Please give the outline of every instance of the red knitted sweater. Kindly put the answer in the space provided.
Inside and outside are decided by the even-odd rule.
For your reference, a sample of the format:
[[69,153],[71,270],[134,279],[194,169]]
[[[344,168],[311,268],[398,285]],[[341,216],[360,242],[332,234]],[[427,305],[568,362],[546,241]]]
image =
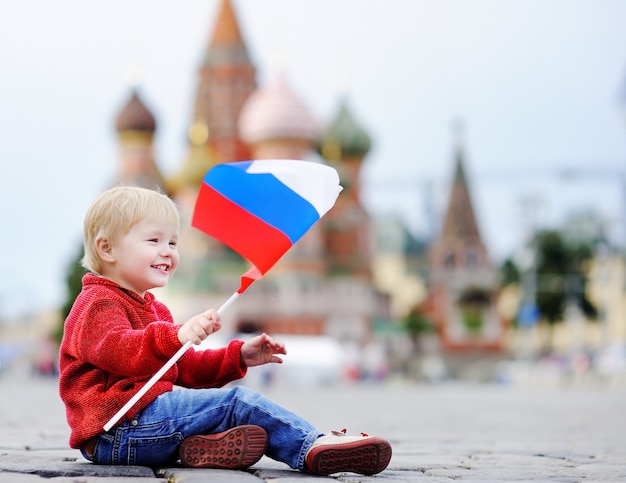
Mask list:
[[[170,311],[149,292],[143,298],[111,281],[93,274],[83,276],[83,286],[65,322],[63,338],[60,349],[60,395],[65,404],[67,418],[71,431],[69,443],[72,448],[79,448],[90,438],[103,431],[104,425],[181,347],[177,334],[179,326],[174,324]],[[215,350],[189,351],[173,366],[164,375],[120,421],[127,421],[162,393],[172,390],[174,384],[186,387],[219,387],[244,376],[247,370],[241,363],[241,341],[231,341],[227,347]]]

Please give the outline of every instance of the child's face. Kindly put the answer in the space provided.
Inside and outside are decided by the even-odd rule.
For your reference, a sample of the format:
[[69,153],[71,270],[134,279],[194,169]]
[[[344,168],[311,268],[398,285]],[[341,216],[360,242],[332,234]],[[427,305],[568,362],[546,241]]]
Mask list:
[[124,287],[130,289],[143,296],[148,289],[165,286],[179,264],[179,254],[177,248],[178,235],[179,231],[178,227],[165,221],[149,221],[143,220],[133,225],[128,233],[112,244],[111,251],[112,259],[111,263],[106,263],[102,275]]

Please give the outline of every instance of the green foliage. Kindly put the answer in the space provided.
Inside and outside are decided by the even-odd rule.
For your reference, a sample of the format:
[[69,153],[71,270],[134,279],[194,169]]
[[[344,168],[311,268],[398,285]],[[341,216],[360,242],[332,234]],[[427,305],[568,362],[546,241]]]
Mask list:
[[520,282],[520,272],[515,263],[510,259],[505,260],[500,269],[501,281],[501,285],[505,286],[513,284],[516,284]]
[[478,333],[482,330],[483,326],[483,313],[482,309],[478,306],[469,305],[467,306],[462,306],[460,307],[462,318],[463,323],[468,331],[471,333]]
[[82,247],[76,256],[75,256],[68,267],[68,271],[66,279],[66,296],[65,301],[61,309],[61,316],[60,321],[54,333],[54,337],[58,344],[62,341],[64,322],[71,309],[75,299],[82,289],[82,278],[86,271],[81,265],[80,262],[84,253]]
[[540,315],[550,323],[554,323],[562,320],[567,301],[571,299],[576,302],[579,307],[588,318],[593,319],[597,318],[597,310],[586,294],[587,277],[584,271],[585,264],[592,258],[592,247],[584,244],[569,245],[558,231],[545,231],[537,234],[536,239],[536,245],[538,258],[536,270],[537,276],[537,289],[536,300]]
[[482,289],[477,287],[468,287],[461,295],[459,299],[459,307],[462,317],[463,322],[468,331],[476,334],[482,330],[484,321],[484,310],[489,306],[491,302],[489,293]]
[[422,335],[434,332],[434,324],[430,318],[418,307],[415,307],[405,316],[402,322],[403,328],[413,337],[418,338]]

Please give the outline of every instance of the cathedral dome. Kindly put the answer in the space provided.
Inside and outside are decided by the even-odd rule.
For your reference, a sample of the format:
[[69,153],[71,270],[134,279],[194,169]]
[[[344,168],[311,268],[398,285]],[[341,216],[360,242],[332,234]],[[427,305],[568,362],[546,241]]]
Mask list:
[[318,139],[319,131],[317,123],[304,103],[287,84],[283,78],[279,77],[273,83],[262,89],[255,91],[246,102],[242,109],[239,121],[239,130],[241,138],[248,143],[253,143],[263,140],[281,138],[294,138],[312,140]]
[[131,97],[119,113],[116,119],[115,125],[118,132],[133,131],[141,131],[153,133],[156,129],[156,123],[155,118],[140,99],[136,90],[133,90]]
[[337,151],[336,155],[330,155],[331,158],[342,156],[356,156],[361,157],[368,153],[371,147],[371,140],[368,134],[357,122],[349,110],[346,102],[344,99],[340,104],[338,113],[323,134],[321,146],[322,150]]

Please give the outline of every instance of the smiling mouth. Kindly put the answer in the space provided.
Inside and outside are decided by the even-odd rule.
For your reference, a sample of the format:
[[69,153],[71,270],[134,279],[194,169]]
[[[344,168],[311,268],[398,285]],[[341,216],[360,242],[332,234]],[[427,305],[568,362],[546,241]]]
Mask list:
[[169,272],[169,266],[167,265],[153,265],[152,267],[159,270],[167,272],[168,270]]

